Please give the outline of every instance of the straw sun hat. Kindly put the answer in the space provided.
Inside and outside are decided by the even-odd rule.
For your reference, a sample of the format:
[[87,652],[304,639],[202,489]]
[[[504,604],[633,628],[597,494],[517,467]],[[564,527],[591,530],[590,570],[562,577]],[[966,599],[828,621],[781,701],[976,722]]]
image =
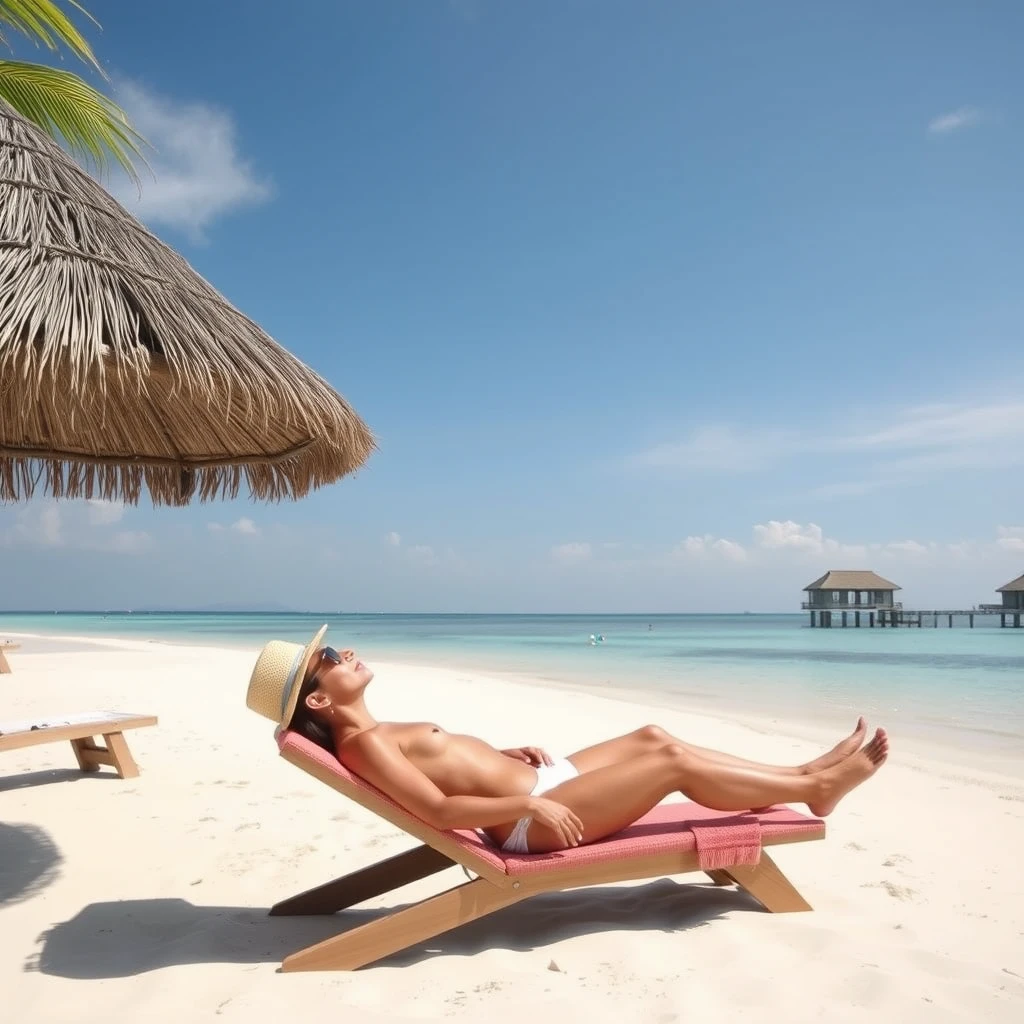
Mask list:
[[284,728],[288,725],[295,711],[300,690],[310,661],[320,645],[328,626],[324,624],[305,648],[300,644],[276,640],[268,642],[260,653],[251,675],[246,697],[246,703],[248,707]]

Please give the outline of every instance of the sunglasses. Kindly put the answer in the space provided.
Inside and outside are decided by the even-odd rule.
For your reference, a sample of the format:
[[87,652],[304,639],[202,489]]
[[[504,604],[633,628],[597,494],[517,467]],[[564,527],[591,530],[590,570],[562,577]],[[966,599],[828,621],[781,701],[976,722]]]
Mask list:
[[326,646],[321,650],[319,664],[309,680],[309,685],[314,688],[317,684],[317,678],[323,666],[324,661],[328,661],[336,665],[340,664],[342,659],[337,650],[330,646]]

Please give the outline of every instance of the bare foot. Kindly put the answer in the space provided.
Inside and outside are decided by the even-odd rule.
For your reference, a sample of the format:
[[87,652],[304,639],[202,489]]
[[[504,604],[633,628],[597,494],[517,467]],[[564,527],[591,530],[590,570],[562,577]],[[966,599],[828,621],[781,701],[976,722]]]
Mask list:
[[[861,716],[857,721],[855,729],[850,735],[841,741],[828,752],[794,770],[795,774],[805,775],[818,773],[836,765],[850,756],[859,749],[864,740],[866,729],[865,719]],[[772,806],[751,808],[752,813],[765,813],[772,810]]]
[[821,788],[821,794],[818,798],[808,802],[808,807],[815,816],[824,817],[831,813],[842,798],[873,775],[886,760],[888,753],[888,738],[884,729],[879,728],[870,742],[857,752],[831,768],[819,774],[817,778]]
[[866,731],[866,723],[864,717],[859,717],[855,729],[851,735],[842,740],[828,752],[802,766],[802,773],[811,774],[822,771],[837,764],[851,755],[863,744]]

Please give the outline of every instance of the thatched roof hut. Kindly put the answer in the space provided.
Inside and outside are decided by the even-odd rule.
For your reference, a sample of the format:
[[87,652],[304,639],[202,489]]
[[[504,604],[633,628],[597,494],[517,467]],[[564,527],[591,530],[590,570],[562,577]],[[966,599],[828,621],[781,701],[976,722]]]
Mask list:
[[1024,574],[1018,577],[1001,587],[996,589],[998,593],[1009,593],[1024,592]]
[[0,101],[0,500],[21,500],[38,491],[59,497],[99,497],[137,503],[144,485],[157,505],[236,496],[243,481],[254,499],[297,498],[358,468],[375,448],[370,430],[338,393],[262,331],[123,208],[40,129]]
[[1002,608],[1011,609],[1018,611],[1024,610],[1024,573],[996,590],[1002,595]]
[[805,592],[830,590],[845,591],[893,592],[901,589],[899,586],[881,577],[872,571],[860,570],[853,571],[847,570],[831,570],[804,588]]

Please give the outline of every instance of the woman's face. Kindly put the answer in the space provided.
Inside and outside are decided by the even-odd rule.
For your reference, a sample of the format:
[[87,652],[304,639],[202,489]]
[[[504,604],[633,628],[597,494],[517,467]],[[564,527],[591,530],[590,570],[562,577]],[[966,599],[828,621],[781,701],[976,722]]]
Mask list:
[[[321,693],[329,703],[343,706],[348,704],[358,697],[373,678],[373,671],[360,661],[353,650],[347,649],[334,652],[333,649],[322,648],[316,652],[310,663],[310,673],[315,679],[315,687],[307,698],[307,705],[314,709],[322,705],[323,701],[310,701]],[[337,654],[338,661],[326,654],[328,650]]]

